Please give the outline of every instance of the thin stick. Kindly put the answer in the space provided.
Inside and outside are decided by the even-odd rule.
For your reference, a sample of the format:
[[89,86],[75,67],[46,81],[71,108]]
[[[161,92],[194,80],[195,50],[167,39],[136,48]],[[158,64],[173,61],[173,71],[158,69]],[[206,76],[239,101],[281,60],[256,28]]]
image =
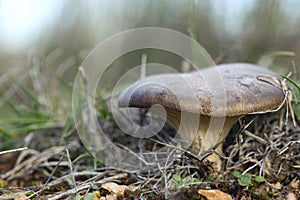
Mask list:
[[267,142],[262,138],[253,134],[249,131],[245,130],[244,133],[246,135],[255,139],[260,143],[266,145],[269,143]]
[[42,188],[39,192],[37,197],[34,199],[39,199],[41,194],[44,192],[48,184],[52,178],[54,174],[59,166],[59,165],[63,158],[65,153],[63,153],[60,157],[60,158],[57,164],[46,181],[45,185],[44,183],[42,187]]
[[55,200],[60,199],[64,197],[76,194],[77,191],[80,191],[88,188],[93,186],[94,185],[98,185],[102,184],[106,182],[112,181],[118,179],[126,178],[128,176],[127,173],[123,173],[110,177],[97,181],[93,183],[88,183],[78,186],[75,190],[75,188],[68,190],[55,196],[51,198],[48,198],[48,200]]
[[27,147],[23,147],[23,148],[12,149],[12,150],[1,151],[0,154],[1,156],[3,154],[16,152],[23,151],[29,149]]
[[66,149],[67,156],[69,164],[70,172],[72,179],[73,183],[75,187],[76,195],[78,193],[77,190],[77,186],[73,170],[73,168],[70,156],[69,151],[70,150]]

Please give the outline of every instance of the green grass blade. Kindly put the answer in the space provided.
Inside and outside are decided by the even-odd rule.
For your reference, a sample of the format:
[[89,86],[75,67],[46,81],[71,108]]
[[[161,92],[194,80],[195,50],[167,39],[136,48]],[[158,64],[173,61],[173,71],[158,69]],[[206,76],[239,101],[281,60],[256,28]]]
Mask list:
[[264,55],[264,56],[273,57],[284,56],[291,57],[295,56],[295,53],[291,51],[274,51],[270,52]]
[[288,77],[283,75],[281,75],[282,77],[286,79],[294,85],[298,90],[299,93],[300,91],[300,86],[294,81]]
[[33,90],[29,89],[29,87],[28,87],[23,83],[11,76],[10,79],[21,88],[24,93],[26,94],[30,101],[31,102],[36,106],[40,105],[40,101],[39,103],[37,96],[34,92]]
[[23,134],[27,133],[31,131],[42,130],[42,129],[55,128],[63,127],[64,124],[60,122],[46,122],[48,123],[34,124],[28,125],[23,127],[17,128],[12,129],[11,132],[14,134]]

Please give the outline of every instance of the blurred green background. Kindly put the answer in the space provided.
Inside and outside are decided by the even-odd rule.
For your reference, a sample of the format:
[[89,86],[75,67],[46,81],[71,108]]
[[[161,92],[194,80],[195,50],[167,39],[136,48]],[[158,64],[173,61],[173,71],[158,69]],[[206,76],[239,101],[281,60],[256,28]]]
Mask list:
[[[300,39],[300,1],[294,0],[221,0],[191,0],[187,1],[179,0],[116,0],[112,1],[108,0],[46,0],[42,1],[34,0],[0,0],[0,54],[1,74],[8,71],[19,72],[32,65],[32,58],[39,58],[47,65],[52,66],[49,73],[53,73],[60,66],[61,70],[67,65],[71,65],[82,60],[92,48],[105,39],[119,32],[136,27],[155,26],[168,28],[179,31],[188,35],[193,35],[217,62],[236,62],[240,61],[255,62],[264,54],[271,51],[292,51],[297,54],[293,59],[297,65],[299,59]],[[290,66],[290,58],[286,64]]]
[[[45,96],[41,99],[62,100],[66,97],[66,102],[70,102],[72,85],[78,68],[88,53],[102,41],[120,32],[137,27],[162,27],[176,30],[194,38],[207,50],[216,63],[239,62],[248,62],[270,64],[270,59],[260,59],[266,54],[276,51],[287,51],[294,52],[295,56],[282,56],[276,57],[274,65],[279,73],[286,74],[291,71],[295,72],[292,79],[298,79],[298,68],[300,49],[300,1],[296,0],[209,0],[113,0],[21,0],[0,0],[0,82],[2,91],[0,101],[0,109],[3,104],[4,100],[15,91],[8,80],[11,74],[21,81],[31,79],[33,90],[37,96]],[[141,61],[141,55],[147,52],[147,62],[153,62],[165,64],[173,67],[182,65],[180,56],[172,56],[167,52],[146,50],[128,53],[113,62],[111,69],[112,73],[116,73],[116,68],[123,70],[139,65]],[[110,88],[116,80],[109,83],[112,78],[108,75],[103,80]],[[69,93],[65,93],[64,87],[68,87]],[[114,75],[117,80],[120,75]],[[64,90],[59,94],[58,90]]]
[[[271,64],[279,73],[286,74],[291,71],[293,80],[299,80],[300,42],[300,1],[295,0],[181,0],[39,0],[0,0],[0,132],[14,140],[14,135],[44,128],[64,126],[66,119],[71,113],[71,106],[72,84],[76,75],[78,68],[83,60],[96,45],[113,35],[129,29],[140,27],[162,27],[171,29],[181,32],[194,38],[207,50],[216,63],[241,62],[260,63],[266,65]],[[147,61],[161,63],[173,66],[180,66],[182,61],[178,56],[172,56],[167,52],[148,50],[144,51],[130,52],[111,64],[122,70],[139,65],[141,61],[142,54],[147,53]],[[111,87],[116,80],[110,83],[111,75],[102,80]],[[17,115],[18,119],[11,119],[11,109]],[[284,56],[287,52],[293,52],[295,56]],[[285,53],[274,53],[274,51],[284,51]],[[27,84],[25,88],[23,83]],[[266,55],[270,55],[262,59]]]

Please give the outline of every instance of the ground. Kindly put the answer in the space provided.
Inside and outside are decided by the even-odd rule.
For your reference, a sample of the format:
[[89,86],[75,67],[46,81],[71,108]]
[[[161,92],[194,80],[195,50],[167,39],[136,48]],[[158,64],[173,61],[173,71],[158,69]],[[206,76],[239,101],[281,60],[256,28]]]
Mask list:
[[[214,165],[205,160],[205,155],[209,155],[213,150],[197,157],[185,150],[178,147],[171,147],[169,154],[170,161],[163,166],[158,162],[149,165],[148,170],[134,170],[122,169],[103,165],[99,160],[95,160],[83,146],[77,134],[76,129],[72,129],[62,140],[63,129],[59,128],[39,130],[29,134],[24,139],[24,145],[29,149],[12,153],[0,154],[0,199],[93,199],[221,199],[229,198],[234,199],[284,199],[295,200],[300,198],[300,126],[293,127],[290,118],[286,119],[285,109],[278,112],[269,114],[248,116],[234,126],[224,145],[223,166],[222,171],[216,171]],[[111,134],[110,139],[132,150],[136,150],[139,143],[139,151],[150,151],[160,146],[176,133],[174,129],[167,125],[161,131],[159,137],[154,137],[141,141],[123,134],[117,127],[110,117],[105,119],[98,118],[101,125],[105,124],[106,130]],[[206,196],[201,189],[212,192],[212,196]],[[141,112],[139,117],[146,117]]]

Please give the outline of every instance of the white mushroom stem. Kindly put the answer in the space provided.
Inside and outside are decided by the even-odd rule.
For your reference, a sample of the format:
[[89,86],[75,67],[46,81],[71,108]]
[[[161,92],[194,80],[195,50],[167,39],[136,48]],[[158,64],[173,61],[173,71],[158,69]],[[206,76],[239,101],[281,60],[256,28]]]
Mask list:
[[[190,144],[189,149],[191,152],[197,155],[201,154],[203,152],[208,150],[216,145],[218,145],[215,151],[220,154],[222,154],[222,148],[224,141],[233,125],[234,125],[241,116],[227,117],[213,117],[186,112],[181,112],[169,109],[167,109],[167,121],[177,129],[181,137],[185,140]],[[207,157],[208,160],[216,164],[217,169],[220,169],[222,163],[220,157],[214,153]],[[183,115],[183,117],[180,116]]]

